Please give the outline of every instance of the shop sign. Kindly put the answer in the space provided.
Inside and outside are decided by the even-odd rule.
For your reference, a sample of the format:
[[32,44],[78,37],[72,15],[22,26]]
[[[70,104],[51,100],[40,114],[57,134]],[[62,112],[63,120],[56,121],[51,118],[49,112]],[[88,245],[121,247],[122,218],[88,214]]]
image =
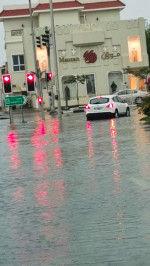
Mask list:
[[81,60],[77,57],[75,58],[69,58],[59,57],[59,62],[74,62],[79,61]]
[[17,30],[11,30],[11,36],[21,36],[23,32],[23,30],[21,29]]
[[86,51],[83,55],[83,57],[86,63],[95,63],[97,59],[97,57],[96,53],[92,50],[90,51]]
[[114,53],[104,52],[101,57],[103,60],[110,59],[112,59],[120,56],[120,53],[116,53],[112,54]]

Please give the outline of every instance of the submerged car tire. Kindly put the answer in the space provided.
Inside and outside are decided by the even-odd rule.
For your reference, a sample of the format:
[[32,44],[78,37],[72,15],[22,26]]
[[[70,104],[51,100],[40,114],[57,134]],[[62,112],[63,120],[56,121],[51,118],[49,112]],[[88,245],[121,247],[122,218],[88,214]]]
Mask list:
[[125,115],[128,117],[130,117],[130,108],[127,108],[126,111]]
[[116,109],[114,114],[114,118],[119,118],[119,114],[117,109]]

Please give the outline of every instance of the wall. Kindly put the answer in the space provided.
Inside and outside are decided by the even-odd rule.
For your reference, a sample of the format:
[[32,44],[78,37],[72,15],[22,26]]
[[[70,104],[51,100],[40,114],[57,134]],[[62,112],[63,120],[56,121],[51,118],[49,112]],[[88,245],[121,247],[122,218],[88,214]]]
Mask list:
[[[72,11],[60,11],[56,13],[55,11],[54,14],[54,19],[55,25],[59,25],[74,24],[78,24],[79,22],[79,18],[78,11],[76,10]],[[50,12],[47,12],[39,14],[39,27],[43,27],[48,26],[49,28],[51,24],[50,17]]]
[[107,21],[116,21],[120,20],[120,15],[119,10],[105,10],[101,11],[87,12],[83,12],[81,13],[82,17],[84,14],[86,17],[86,21],[88,24],[93,23],[97,23],[97,22],[101,23]]

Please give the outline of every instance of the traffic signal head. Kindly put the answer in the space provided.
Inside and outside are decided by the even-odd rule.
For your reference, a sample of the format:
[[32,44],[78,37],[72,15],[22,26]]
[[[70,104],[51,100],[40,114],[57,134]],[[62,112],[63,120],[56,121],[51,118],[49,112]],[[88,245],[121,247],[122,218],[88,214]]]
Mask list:
[[40,48],[41,48],[41,37],[40,36],[36,36],[36,46]]
[[12,91],[11,78],[10,74],[5,74],[2,76],[3,82],[3,89],[5,94],[11,93]]
[[42,97],[38,97],[38,101],[40,105],[41,104],[43,103],[43,98]]
[[35,79],[34,74],[30,73],[29,72],[26,76],[27,86],[27,91],[30,92],[34,92],[35,90]]
[[49,44],[49,34],[45,34],[43,35],[42,36],[42,45],[44,46],[48,46]]
[[51,73],[46,73],[47,79],[47,81],[50,81],[53,76],[54,75],[50,72]]

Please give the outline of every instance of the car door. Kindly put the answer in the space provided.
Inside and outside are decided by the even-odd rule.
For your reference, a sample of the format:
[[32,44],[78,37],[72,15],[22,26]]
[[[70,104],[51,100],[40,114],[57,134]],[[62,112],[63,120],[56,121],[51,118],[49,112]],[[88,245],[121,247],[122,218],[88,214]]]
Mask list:
[[123,114],[126,113],[126,106],[124,102],[124,100],[123,100],[118,96],[117,96],[119,104],[120,104],[121,113]]
[[121,104],[118,99],[118,96],[115,96],[112,98],[115,103],[115,107],[118,111],[120,115],[122,112],[122,108]]
[[135,101],[135,97],[134,90],[130,89],[129,89],[125,92],[127,92],[127,99],[126,97],[127,100],[126,101],[130,104],[131,104]]
[[116,94],[124,100],[126,100],[127,96],[127,90],[124,90],[120,91]]

